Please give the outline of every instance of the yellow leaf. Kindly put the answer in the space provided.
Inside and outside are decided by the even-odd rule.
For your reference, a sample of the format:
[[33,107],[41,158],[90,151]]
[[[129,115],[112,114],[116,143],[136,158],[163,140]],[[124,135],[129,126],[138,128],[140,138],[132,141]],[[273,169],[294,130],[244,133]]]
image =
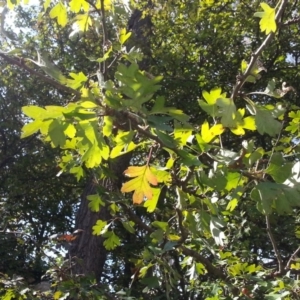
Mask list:
[[130,167],[124,171],[124,174],[129,177],[136,177],[141,175],[144,174],[146,166],[132,166]]
[[7,6],[11,11],[15,6],[20,4],[20,0],[8,0],[7,2]]
[[69,138],[73,138],[74,137],[76,133],[76,129],[73,124],[69,124],[68,126],[64,131],[65,135],[69,137]]
[[250,130],[256,130],[255,118],[252,116],[250,116],[243,119],[244,125],[243,123],[243,128]]
[[89,26],[93,25],[92,24],[92,20],[88,14],[81,14],[76,17],[77,21],[73,24],[76,24],[80,30],[80,31],[84,32],[88,30]]
[[245,133],[245,132],[242,126],[238,126],[237,128],[230,128],[231,132],[235,134],[236,135],[244,135]]
[[63,27],[67,24],[68,20],[67,14],[67,10],[65,6],[64,6],[62,2],[60,2],[52,8],[50,12],[50,16],[52,19],[57,18],[57,23]]
[[126,42],[127,39],[131,36],[131,32],[129,32],[127,33],[125,28],[121,29],[120,28],[119,35],[119,40],[122,45]]
[[[104,9],[110,11],[108,10],[112,10],[113,6],[112,8],[112,1],[110,0],[104,0]],[[99,9],[101,9],[101,0],[97,0],[96,4],[96,8]]]
[[56,300],[60,299],[61,295],[62,297],[62,292],[60,291],[56,291],[53,296],[53,299]]
[[44,10],[45,12],[50,5],[51,1],[52,0],[45,0],[43,4]]
[[149,167],[147,165],[143,166],[133,166],[129,168],[123,173],[130,177],[136,177],[123,184],[121,191],[126,193],[134,191],[133,198],[133,203],[140,204],[146,197],[149,201],[153,196],[153,193],[150,184],[157,185],[158,182],[156,177],[151,171]]
[[221,94],[223,93],[222,92],[221,88],[217,88],[217,87],[211,90],[209,94],[207,91],[203,91],[202,95],[208,104],[211,105],[216,104],[217,99],[219,98],[226,97],[226,93]]
[[152,188],[152,194],[153,194],[151,199],[149,199],[144,203],[144,207],[146,207],[148,212],[152,213],[155,209],[156,208],[159,197],[161,190],[162,189],[156,188]]
[[265,31],[267,35],[268,34],[271,32],[276,32],[277,26],[276,27],[275,13],[275,9],[271,8],[267,3],[261,3],[260,5],[264,11],[255,13],[254,16],[257,17],[261,18],[260,23],[260,28],[262,32]]
[[152,173],[149,167],[146,168],[145,176],[149,183],[151,183],[153,185],[157,185],[158,183],[156,176]]
[[89,9],[89,3],[85,0],[71,0],[69,3],[70,8],[73,12],[78,13],[82,7],[83,11],[87,12]]
[[206,121],[202,124],[201,131],[201,136],[202,138],[205,143],[208,143],[217,136],[223,133],[225,129],[224,128],[222,124],[217,124],[209,128],[209,125],[207,121]]
[[214,125],[214,126],[210,128],[210,132],[215,136],[222,134],[224,132],[224,128],[222,124],[218,124]]

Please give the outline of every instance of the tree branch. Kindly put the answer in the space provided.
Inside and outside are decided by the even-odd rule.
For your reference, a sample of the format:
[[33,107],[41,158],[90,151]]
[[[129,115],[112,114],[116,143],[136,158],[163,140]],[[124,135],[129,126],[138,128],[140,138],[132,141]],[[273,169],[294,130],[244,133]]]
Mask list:
[[[271,32],[265,39],[257,50],[252,54],[250,62],[244,74],[238,79],[236,84],[231,95],[231,99],[234,100],[243,86],[246,81],[247,77],[251,74],[251,71],[257,62],[257,61],[259,57],[262,52],[273,38],[274,38],[275,34],[274,32]],[[275,19],[277,24],[278,24],[281,17],[288,1],[286,0],[282,0],[282,2],[277,12]]]
[[284,270],[283,266],[283,262],[280,254],[274,237],[272,233],[270,223],[269,217],[270,216],[266,215],[266,220],[267,232],[268,234],[273,247],[273,249],[277,258],[278,264],[278,273],[281,274],[282,274]]
[[296,18],[294,18],[290,20],[289,20],[282,24],[282,26],[288,26],[294,24],[300,23],[300,17]]
[[214,266],[213,265],[209,260],[200,254],[196,251],[188,248],[182,245],[182,246],[179,247],[185,255],[193,257],[195,260],[203,264],[207,270],[209,274],[215,277],[220,278],[224,280],[226,280],[226,274],[225,274],[219,269]]
[[37,77],[43,81],[50,84],[51,85],[57,89],[64,92],[72,94],[76,96],[76,99],[79,99],[81,96],[80,92],[77,91],[71,88],[61,84],[53,79],[44,75],[44,74],[33,69],[24,64],[24,62],[20,59],[16,59],[9,56],[5,54],[0,52],[0,56],[10,64],[15,65],[22,69],[27,71],[28,72],[32,75]]

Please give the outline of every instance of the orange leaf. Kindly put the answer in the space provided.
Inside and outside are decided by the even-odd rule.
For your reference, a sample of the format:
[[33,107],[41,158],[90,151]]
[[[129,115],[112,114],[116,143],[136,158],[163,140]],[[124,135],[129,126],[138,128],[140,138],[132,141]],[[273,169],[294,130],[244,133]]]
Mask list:
[[60,241],[62,241],[71,242],[77,238],[78,237],[70,234],[71,235],[67,234],[64,234],[66,235],[62,235],[57,239]]
[[134,166],[130,167],[124,172],[127,176],[132,177],[136,177],[123,184],[121,191],[126,193],[134,191],[133,196],[133,203],[139,204],[142,203],[145,198],[150,199],[153,197],[152,189],[150,184],[157,185],[158,181],[155,175],[151,171],[149,167],[147,165],[143,166]]

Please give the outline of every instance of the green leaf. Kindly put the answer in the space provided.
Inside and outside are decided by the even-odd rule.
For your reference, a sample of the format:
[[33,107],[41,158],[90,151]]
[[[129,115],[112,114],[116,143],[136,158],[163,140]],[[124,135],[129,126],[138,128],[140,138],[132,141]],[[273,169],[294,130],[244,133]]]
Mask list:
[[241,196],[243,193],[243,188],[242,186],[238,186],[232,193],[229,197],[230,200],[227,205],[226,210],[228,210],[232,212],[237,206]]
[[[83,72],[78,72],[80,73],[69,73],[70,77],[74,78],[72,79],[68,79],[67,82],[67,86],[71,87],[73,89],[77,89],[83,86],[83,85],[88,79],[84,74]],[[81,107],[82,106],[86,108],[90,108],[97,107],[97,106],[95,103],[88,101],[81,103]],[[86,102],[91,103],[93,103],[93,107],[88,107],[84,106]]]
[[226,177],[227,181],[227,183],[225,188],[227,191],[231,191],[231,190],[236,188],[239,183],[241,179],[241,174],[236,172],[229,172]]
[[106,237],[106,240],[104,242],[104,247],[108,250],[112,250],[116,248],[116,247],[121,245],[121,243],[119,237],[112,231],[108,231],[102,236]]
[[15,295],[16,297],[14,290],[12,289],[8,289],[5,291],[5,295],[0,299],[4,300],[8,300],[15,299]]
[[96,195],[88,195],[87,198],[90,202],[89,201],[88,207],[94,212],[99,212],[100,208],[100,206],[103,206],[104,208],[105,204],[103,200],[102,200],[98,194],[94,194]]
[[74,166],[76,167],[72,167],[70,170],[70,173],[75,175],[78,182],[84,175],[84,172],[82,167],[80,166]]
[[100,235],[104,234],[107,230],[109,226],[107,223],[107,221],[97,220],[96,225],[94,225],[92,229],[93,229],[93,235]]
[[[153,288],[158,288],[160,284],[160,280],[155,276],[151,276],[149,277],[148,277],[140,279],[140,282],[145,285],[146,285],[148,290],[155,289]],[[143,290],[143,292],[148,292],[144,290]]]
[[100,164],[102,160],[102,155],[101,150],[98,146],[97,144],[93,144],[93,146],[88,149],[82,157],[82,161],[85,162],[86,167],[89,168],[93,168],[100,165]]
[[162,229],[163,231],[167,231],[169,228],[169,226],[167,222],[155,221],[153,222],[152,223],[152,224],[154,227]]
[[29,136],[33,134],[39,130],[43,122],[41,120],[38,120],[34,121],[24,125],[22,128],[22,131],[21,138],[24,138]]
[[66,139],[64,132],[66,128],[62,123],[57,120],[53,120],[50,125],[49,127],[49,131],[48,133],[52,143],[54,147],[58,147],[58,146],[62,147],[65,145]]
[[125,229],[129,232],[133,234],[135,233],[135,230],[133,226],[134,226],[134,222],[130,221],[122,221],[122,224]]
[[221,122],[224,127],[235,128],[236,126],[236,120],[235,122],[236,114],[236,107],[232,99],[228,98],[218,98],[217,100],[217,104],[221,109],[221,113],[220,111],[221,117]]
[[257,186],[253,188],[250,195],[253,200],[257,201],[257,206],[258,210],[267,215],[271,214],[273,207],[279,214],[290,213],[293,211],[293,207],[300,206],[299,196],[300,196],[300,186],[290,187],[284,184],[279,184],[271,182],[261,182]]
[[178,245],[178,242],[174,241],[169,241],[164,245],[163,252],[166,252],[171,250]]
[[163,240],[164,239],[164,235],[165,233],[162,229],[159,229],[155,230],[155,231],[151,233],[150,237],[152,238],[152,242],[155,243],[157,243]]
[[282,127],[281,123],[274,119],[272,115],[271,111],[261,107],[256,107],[256,113],[255,120],[257,128],[257,130],[260,134],[264,134],[266,133],[272,136],[278,135]]
[[274,180],[278,183],[283,183],[291,174],[291,170],[294,164],[290,163],[286,163],[281,153],[275,152],[272,156],[268,167],[265,172],[273,177]]
[[104,124],[102,129],[103,135],[104,136],[109,137],[111,135],[113,128],[113,118],[109,116],[104,116],[103,121]]
[[23,106],[22,109],[23,113],[27,115],[29,117],[33,119],[39,119],[43,120],[46,113],[46,110],[40,107],[36,106]]
[[131,151],[137,146],[132,142],[135,132],[133,131],[123,132],[119,131],[117,136],[115,137],[115,141],[117,145],[113,148],[110,154],[110,157],[113,158]]

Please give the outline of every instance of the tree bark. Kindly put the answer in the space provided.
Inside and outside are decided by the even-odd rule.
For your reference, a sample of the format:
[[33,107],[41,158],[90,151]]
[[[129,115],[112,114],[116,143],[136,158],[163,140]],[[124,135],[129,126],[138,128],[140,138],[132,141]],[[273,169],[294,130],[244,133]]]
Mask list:
[[126,154],[113,161],[110,165],[110,170],[113,176],[104,179],[97,184],[95,178],[91,178],[85,188],[81,198],[81,203],[76,218],[76,229],[80,230],[78,237],[74,240],[70,249],[70,255],[73,261],[72,273],[77,275],[94,276],[98,282],[100,281],[107,255],[107,251],[103,245],[104,239],[103,237],[94,235],[92,233],[92,228],[99,219],[106,221],[110,219],[110,214],[107,206],[101,207],[99,212],[92,212],[88,206],[89,202],[87,198],[88,195],[96,194],[98,185],[101,185],[106,191],[108,195],[111,193],[115,193],[120,190],[124,170],[128,167],[131,156],[131,154]]
[[[92,234],[92,228],[96,223],[98,219],[105,220],[109,220],[109,215],[107,207],[101,207],[99,212],[92,212],[88,206],[88,202],[87,195],[97,194],[97,186],[92,177],[86,186],[81,197],[81,203],[76,218],[76,229],[81,230],[70,248],[70,255],[72,258],[74,264],[72,270],[73,274],[80,275],[92,275],[99,281],[102,273],[104,264],[106,260],[106,250],[103,244],[103,238]],[[103,185],[107,184],[103,181]]]

